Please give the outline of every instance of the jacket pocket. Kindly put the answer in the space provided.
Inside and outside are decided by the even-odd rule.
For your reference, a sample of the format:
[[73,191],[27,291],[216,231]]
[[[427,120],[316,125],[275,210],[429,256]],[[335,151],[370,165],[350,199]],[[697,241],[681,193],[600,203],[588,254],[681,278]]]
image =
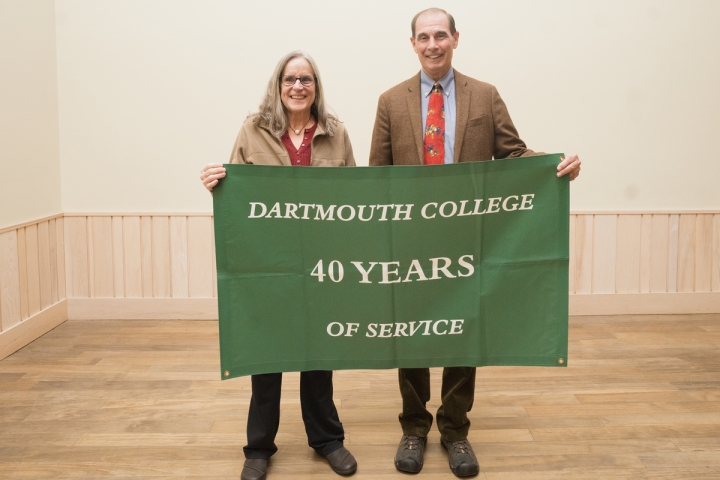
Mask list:
[[487,123],[488,117],[487,113],[482,115],[482,116],[472,119],[468,120],[467,127],[472,127],[476,126],[483,125]]
[[326,167],[337,167],[345,165],[345,161],[341,158],[313,158],[311,162],[311,166]]

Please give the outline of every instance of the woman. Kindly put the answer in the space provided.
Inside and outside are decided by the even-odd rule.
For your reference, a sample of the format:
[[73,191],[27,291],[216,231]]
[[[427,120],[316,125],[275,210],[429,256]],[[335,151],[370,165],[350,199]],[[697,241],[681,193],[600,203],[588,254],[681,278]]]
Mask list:
[[[355,166],[349,135],[336,117],[327,112],[319,72],[313,59],[306,53],[294,50],[280,60],[269,82],[267,92],[260,106],[260,111],[246,119],[239,133],[229,163],[300,166]],[[328,461],[333,471],[343,476],[356,472],[357,464],[351,453],[343,446],[344,434],[333,399],[332,371],[301,372],[300,383],[301,408],[309,445]],[[244,449],[246,459],[240,480],[259,480],[266,479],[268,460],[277,450],[274,440],[279,426],[282,373],[252,375],[252,391],[247,428],[248,445]],[[200,179],[210,192],[225,175],[225,168],[220,164],[209,164],[202,169]]]

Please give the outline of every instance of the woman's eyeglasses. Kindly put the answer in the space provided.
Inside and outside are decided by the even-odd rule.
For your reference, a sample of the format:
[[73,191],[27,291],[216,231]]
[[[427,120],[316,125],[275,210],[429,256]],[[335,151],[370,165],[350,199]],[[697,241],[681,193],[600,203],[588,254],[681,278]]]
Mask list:
[[283,75],[279,78],[284,86],[290,87],[294,86],[297,80],[299,80],[301,84],[306,87],[312,86],[315,80],[313,75],[305,75],[300,77],[296,77],[292,75]]

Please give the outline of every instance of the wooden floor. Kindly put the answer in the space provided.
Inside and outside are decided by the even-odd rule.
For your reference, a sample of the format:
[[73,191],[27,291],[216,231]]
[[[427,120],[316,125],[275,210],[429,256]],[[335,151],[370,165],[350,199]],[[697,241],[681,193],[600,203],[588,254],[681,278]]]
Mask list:
[[[0,478],[239,478],[243,460],[244,430],[250,392],[248,378],[219,381],[217,323],[210,321],[68,321],[0,363]],[[470,438],[481,463],[480,479],[720,479],[720,315],[571,317],[569,366],[565,368],[533,368],[487,367],[479,370]],[[401,406],[394,370],[335,372],[335,399],[346,430],[346,444],[360,462],[356,479],[410,479],[395,470],[392,460],[401,432],[396,418]],[[280,450],[273,458],[269,478],[274,479],[340,479],[307,447],[298,402],[298,374],[285,374],[281,425],[277,440]],[[436,430],[429,437],[425,467],[416,479],[452,479]],[[437,407],[440,372],[433,369],[433,408]]]

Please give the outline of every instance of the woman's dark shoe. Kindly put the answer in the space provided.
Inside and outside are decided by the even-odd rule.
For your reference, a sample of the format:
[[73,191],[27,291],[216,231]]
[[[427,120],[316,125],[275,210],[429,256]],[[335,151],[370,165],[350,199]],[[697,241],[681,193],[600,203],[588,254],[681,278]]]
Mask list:
[[338,449],[324,456],[324,457],[328,462],[332,470],[339,475],[350,475],[356,472],[357,468],[357,462],[353,455],[343,446]]
[[266,480],[268,463],[268,459],[246,459],[244,465],[241,475],[241,480]]

